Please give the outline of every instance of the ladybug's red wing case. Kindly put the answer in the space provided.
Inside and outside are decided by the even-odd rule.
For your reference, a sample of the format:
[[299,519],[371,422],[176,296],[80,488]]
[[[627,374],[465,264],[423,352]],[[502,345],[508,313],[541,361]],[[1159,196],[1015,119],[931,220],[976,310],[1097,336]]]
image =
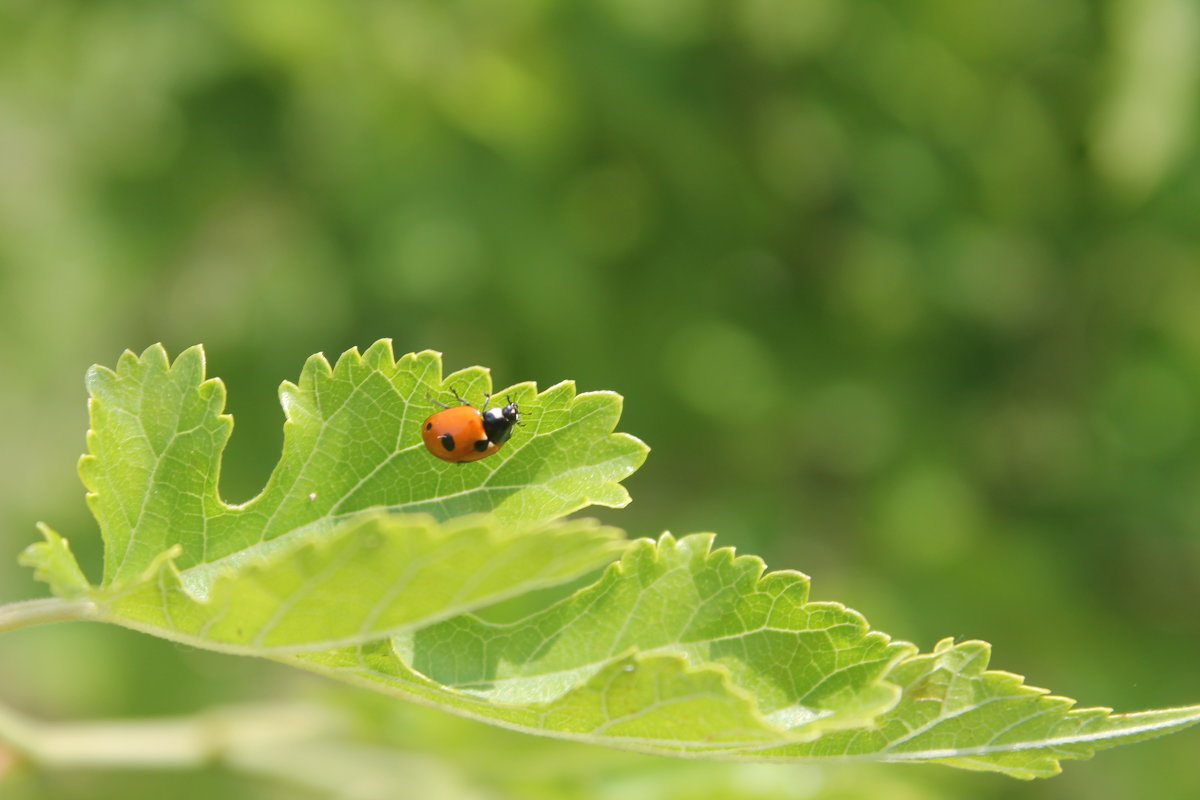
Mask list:
[[425,446],[434,456],[450,462],[463,463],[482,459],[498,451],[511,436],[513,426],[520,420],[516,403],[510,403],[503,407],[486,410],[486,401],[483,412],[468,404],[449,407],[430,415],[422,425],[422,436]]
[[480,412],[470,405],[460,405],[439,411],[429,417],[422,426],[423,441],[431,453],[441,459],[452,462],[463,462],[476,460],[487,455],[491,443],[488,439]]

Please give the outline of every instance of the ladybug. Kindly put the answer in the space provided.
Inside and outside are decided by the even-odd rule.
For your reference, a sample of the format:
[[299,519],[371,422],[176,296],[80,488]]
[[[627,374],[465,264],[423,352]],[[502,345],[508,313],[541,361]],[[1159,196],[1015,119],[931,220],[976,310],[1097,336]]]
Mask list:
[[443,410],[438,411],[426,419],[422,427],[422,438],[427,449],[435,456],[446,461],[461,463],[479,460],[495,453],[510,439],[514,427],[520,420],[518,405],[512,401],[501,407],[488,408],[489,395],[485,395],[483,408],[477,409],[453,392],[461,404],[456,406],[443,406]]

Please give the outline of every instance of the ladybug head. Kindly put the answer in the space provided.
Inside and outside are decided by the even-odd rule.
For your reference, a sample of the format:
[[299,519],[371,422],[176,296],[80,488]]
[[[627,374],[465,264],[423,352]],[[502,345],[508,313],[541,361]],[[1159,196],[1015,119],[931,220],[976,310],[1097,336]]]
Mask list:
[[512,401],[501,407],[488,409],[482,413],[483,424],[489,440],[495,443],[501,443],[506,441],[511,437],[513,426],[519,424],[520,420],[518,405]]

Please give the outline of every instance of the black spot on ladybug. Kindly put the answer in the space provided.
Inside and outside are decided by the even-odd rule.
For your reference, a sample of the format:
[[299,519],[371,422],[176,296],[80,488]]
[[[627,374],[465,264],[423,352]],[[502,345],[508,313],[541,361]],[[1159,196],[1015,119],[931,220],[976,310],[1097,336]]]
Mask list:
[[453,451],[455,448],[455,442],[453,436],[447,432],[438,437],[446,451]]
[[428,430],[432,429],[433,426],[432,423],[427,423],[425,427],[426,430]]
[[487,438],[478,440],[474,444],[475,451],[482,452],[487,449],[490,443]]

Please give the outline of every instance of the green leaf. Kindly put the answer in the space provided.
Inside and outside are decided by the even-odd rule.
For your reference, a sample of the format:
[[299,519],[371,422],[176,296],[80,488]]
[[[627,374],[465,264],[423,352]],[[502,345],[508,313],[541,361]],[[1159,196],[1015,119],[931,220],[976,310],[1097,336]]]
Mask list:
[[1073,709],[1075,700],[1049,695],[1045,689],[1025,685],[1021,676],[1006,672],[987,670],[991,646],[984,642],[943,639],[930,654],[910,656],[897,664],[887,677],[903,689],[900,702],[868,730],[836,732],[817,741],[760,752],[762,758],[790,760],[815,757],[896,762],[931,761],[970,769],[1002,772],[1022,779],[1046,777],[1059,773],[1061,759],[1088,759],[1097,751],[1174,732],[1200,721],[1200,705],[1116,715],[1108,708]]
[[533,526],[592,504],[622,507],[630,498],[619,482],[641,465],[648,448],[632,436],[612,433],[621,411],[621,397],[611,392],[576,393],[572,382],[562,382],[539,394],[531,382],[496,391],[519,403],[526,422],[499,453],[465,466],[434,459],[421,442],[419,425],[453,389],[478,403],[492,388],[488,371],[477,366],[443,377],[440,355],[429,350],[394,359],[389,340],[380,340],[362,353],[347,350],[332,367],[319,353],[308,360],[296,385],[285,382],[279,392],[285,415],[283,455],[262,493],[243,505],[228,505],[218,495],[219,460],[232,429],[232,418],[222,414],[226,391],[218,379],[205,380],[204,353],[198,345],[183,352],[172,364],[160,344],[148,348],[140,357],[126,351],[114,371],[96,365],[88,373],[92,427],[79,469],[106,544],[104,586],[139,577],[166,549],[181,546],[175,566],[184,573],[197,566],[214,575],[213,566],[314,526],[330,525],[356,512],[371,508],[428,513],[442,521],[473,512],[490,511],[499,523]]
[[631,436],[613,433],[622,399],[610,392],[577,395],[568,381],[540,393],[528,382],[498,392],[519,403],[528,421],[497,454],[467,465],[451,464],[433,457],[422,444],[420,426],[441,397],[481,398],[492,390],[487,370],[475,367],[443,378],[439,354],[424,352],[393,359],[389,341],[380,341],[361,354],[349,350],[332,367],[319,355],[309,359],[297,384],[284,383],[280,391],[286,417],[283,455],[261,495],[242,505],[229,505],[217,494],[220,460],[232,428],[220,381],[206,379],[202,348],[189,348],[171,364],[162,346],[122,355],[115,371],[95,366],[88,373],[92,427],[79,469],[105,542],[105,575],[100,587],[90,588],[60,536],[46,529],[47,542],[33,547],[26,559],[59,595],[90,595],[101,618],[201,646],[255,654],[293,652],[357,642],[424,625],[576,576],[605,564],[620,552],[619,532],[585,520],[554,524],[554,519],[591,503],[623,505],[629,498],[619,483],[645,459],[646,447]]
[[398,645],[412,667],[436,681],[494,702],[548,701],[554,694],[619,663],[631,652],[680,654],[690,664],[717,666],[756,700],[757,711],[774,724],[812,735],[818,730],[859,725],[896,703],[897,689],[880,681],[888,666],[907,652],[909,646],[892,644],[885,635],[869,632],[861,616],[838,604],[808,602],[809,579],[791,570],[763,576],[764,562],[754,557],[735,557],[731,548],[712,550],[713,535],[692,535],[679,541],[666,534],[656,543],[643,539],[595,585],[516,625],[494,625],[469,616],[416,632]]
[[55,595],[65,599],[76,599],[87,595],[91,589],[90,585],[70,550],[68,541],[44,523],[39,523],[38,527],[46,540],[29,545],[18,558],[19,564],[35,568],[35,578],[48,584]]
[[[220,381],[205,379],[202,350],[193,347],[171,363],[159,345],[89,373],[92,425],[80,470],[105,542],[105,575],[100,586],[89,586],[61,536],[43,526],[44,538],[21,557],[60,596],[82,599],[89,616],[211,649],[264,656],[385,693],[531,733],[673,756],[757,760],[929,761],[1029,778],[1055,774],[1063,758],[1087,758],[1097,750],[1182,729],[1200,720],[1200,706],[1120,715],[1105,709],[1073,709],[1073,702],[1024,685],[1020,676],[989,670],[986,643],[943,641],[928,655],[871,629],[860,615],[839,604],[809,600],[809,578],[793,571],[767,573],[761,560],[713,548],[712,534],[623,543],[617,530],[561,516],[592,503],[619,507],[629,500],[619,482],[641,464],[647,448],[634,438],[614,432],[621,399],[612,393],[577,394],[567,382],[539,394],[531,383],[500,391],[520,404],[528,422],[497,455],[461,466],[437,460],[421,445],[420,424],[452,388],[472,399],[491,391],[487,372],[477,367],[443,377],[438,354],[427,352],[394,359],[386,341],[363,352],[348,351],[332,367],[320,355],[309,359],[297,384],[280,389],[286,418],[283,454],[262,493],[242,506],[225,503],[217,491],[222,451],[231,432]],[[528,609],[536,589],[563,583],[613,560],[596,582],[512,622],[495,605],[509,599]]]
[[[712,535],[693,535],[679,541],[666,534],[657,543],[641,539],[592,586],[516,624],[492,624],[467,615],[385,642],[304,657],[312,665],[334,665],[342,678],[356,673],[384,688],[431,699],[501,723],[619,745],[632,736],[643,749],[752,746],[818,735],[819,731],[865,724],[897,702],[898,690],[881,679],[891,664],[912,649],[868,630],[862,617],[838,604],[808,602],[808,578],[792,571],[762,575],[764,564],[756,557],[735,557],[729,548],[711,551]],[[619,721],[616,709],[630,705],[627,695],[646,698],[646,707]]]
[[623,548],[620,532],[585,519],[554,523],[530,530],[501,528],[487,515],[472,515],[441,524],[428,515],[401,515],[385,512],[362,512],[326,531],[310,528],[304,536],[289,537],[284,546],[228,564],[211,574],[181,573],[174,563],[179,549],[167,551],[140,580],[95,595],[103,617],[203,647],[260,655],[319,649],[379,638],[393,632],[422,626],[538,588],[563,582],[604,564]]
[[347,681],[529,732],[661,754],[728,759],[801,761],[816,760],[933,761],[1027,778],[1054,774],[1061,758],[1087,758],[1095,750],[1170,732],[1200,721],[1200,706],[1116,716],[1104,709],[1069,710],[1072,702],[1023,685],[1019,676],[988,670],[986,644],[941,642],[933,654],[917,655],[914,647],[869,630],[860,615],[837,604],[808,601],[808,578],[791,571],[764,574],[761,560],[710,549],[712,535],[696,535],[677,540],[666,534],[656,543],[640,540],[592,586],[514,625],[493,624],[470,614],[388,640],[295,657],[287,661]]

